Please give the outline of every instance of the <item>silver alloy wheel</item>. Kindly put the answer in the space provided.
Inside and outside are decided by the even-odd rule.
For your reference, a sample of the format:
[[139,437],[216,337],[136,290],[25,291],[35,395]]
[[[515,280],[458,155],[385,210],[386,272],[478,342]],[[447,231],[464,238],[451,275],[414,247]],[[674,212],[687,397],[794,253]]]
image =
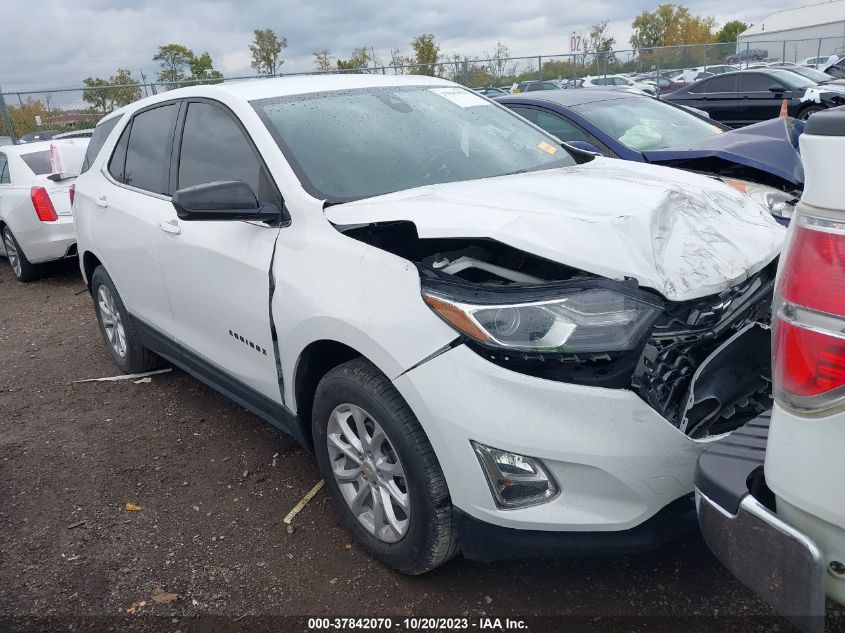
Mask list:
[[17,249],[11,234],[7,227],[3,232],[3,239],[6,252],[9,262],[16,276],[20,277],[21,273],[21,264]]
[[352,512],[367,531],[383,542],[394,543],[404,538],[410,524],[410,499],[403,467],[393,446],[379,423],[369,414],[357,405],[345,403],[336,407],[330,415],[327,430],[327,446],[332,469],[340,491]]
[[114,351],[119,357],[125,358],[127,349],[125,332],[120,311],[109,289],[104,285],[100,285],[98,291],[98,303],[101,322],[107,338]]

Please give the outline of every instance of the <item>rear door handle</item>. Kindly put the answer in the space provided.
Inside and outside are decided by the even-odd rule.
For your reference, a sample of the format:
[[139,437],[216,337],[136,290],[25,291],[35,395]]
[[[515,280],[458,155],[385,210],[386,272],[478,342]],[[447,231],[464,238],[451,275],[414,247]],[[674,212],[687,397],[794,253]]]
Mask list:
[[178,235],[181,234],[181,228],[178,224],[176,220],[173,220],[169,222],[158,222],[158,228],[163,232],[174,235]]
[[105,196],[101,196],[95,199],[95,201],[96,205],[103,208],[107,208],[108,206],[108,202],[106,197]]

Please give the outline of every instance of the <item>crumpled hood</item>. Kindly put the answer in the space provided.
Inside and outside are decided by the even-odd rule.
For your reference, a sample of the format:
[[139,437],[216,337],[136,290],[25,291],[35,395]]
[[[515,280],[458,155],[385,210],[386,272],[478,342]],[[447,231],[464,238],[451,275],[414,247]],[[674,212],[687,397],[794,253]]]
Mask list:
[[405,220],[414,223],[421,238],[488,238],[565,265],[613,279],[636,278],[642,286],[654,289],[670,300],[683,301],[717,293],[751,276],[772,261],[780,251],[786,232],[762,206],[714,179],[678,170],[599,157],[587,163],[564,168],[464,182],[427,186],[329,207],[324,213],[336,226]]
[[656,163],[689,159],[713,157],[736,163],[777,176],[798,187],[803,187],[804,175],[798,140],[804,129],[805,122],[785,117],[770,120],[729,131],[684,146],[658,150],[643,151],[643,155],[649,162]]

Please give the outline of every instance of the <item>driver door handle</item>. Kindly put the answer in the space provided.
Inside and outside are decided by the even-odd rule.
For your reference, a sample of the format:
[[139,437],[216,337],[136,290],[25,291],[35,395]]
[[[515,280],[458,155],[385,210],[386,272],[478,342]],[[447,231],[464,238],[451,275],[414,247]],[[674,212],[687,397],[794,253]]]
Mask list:
[[174,235],[178,235],[181,234],[181,228],[179,225],[177,220],[173,220],[168,222],[159,222],[158,227],[162,232]]

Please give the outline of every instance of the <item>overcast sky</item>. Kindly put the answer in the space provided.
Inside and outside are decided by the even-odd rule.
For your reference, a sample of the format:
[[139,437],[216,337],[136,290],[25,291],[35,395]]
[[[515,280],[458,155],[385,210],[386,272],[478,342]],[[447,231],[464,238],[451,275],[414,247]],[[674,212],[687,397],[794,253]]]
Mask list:
[[[251,75],[249,46],[254,28],[271,28],[288,39],[283,72],[312,70],[312,52],[326,48],[335,56],[348,57],[353,47],[372,46],[384,61],[391,46],[409,52],[409,40],[421,33],[434,33],[443,52],[474,56],[494,48],[498,40],[508,46],[512,55],[567,53],[569,34],[606,19],[619,48],[628,46],[631,20],[643,10],[655,8],[660,1],[593,0],[589,1],[531,0],[229,0],[0,0],[0,82],[5,92],[46,87],[75,87],[87,76],[108,77],[119,67],[129,68],[137,79],[142,71],[152,80],[158,67],[151,59],[160,43],[182,43],[198,54],[208,50],[217,66],[226,76]],[[768,7],[730,0],[691,0],[685,3],[696,14],[714,16],[720,25],[736,18],[753,24],[775,10],[811,4],[814,0],[772,0]]]

